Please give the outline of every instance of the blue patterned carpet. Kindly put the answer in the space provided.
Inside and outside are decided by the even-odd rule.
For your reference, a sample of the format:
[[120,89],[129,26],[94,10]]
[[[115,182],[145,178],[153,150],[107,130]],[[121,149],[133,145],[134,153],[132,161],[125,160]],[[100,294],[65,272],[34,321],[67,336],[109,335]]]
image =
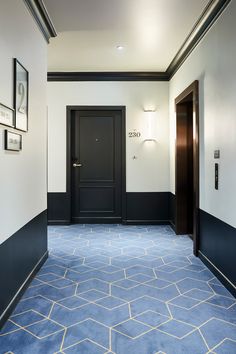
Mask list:
[[168,226],[152,226],[146,227],[111,225],[74,225],[66,227],[49,227],[50,257],[34,279],[8,322],[0,333],[0,353],[29,354],[51,354],[56,353],[75,354],[181,354],[236,354],[236,301],[203,264],[192,255],[192,241],[186,236],[176,236]]

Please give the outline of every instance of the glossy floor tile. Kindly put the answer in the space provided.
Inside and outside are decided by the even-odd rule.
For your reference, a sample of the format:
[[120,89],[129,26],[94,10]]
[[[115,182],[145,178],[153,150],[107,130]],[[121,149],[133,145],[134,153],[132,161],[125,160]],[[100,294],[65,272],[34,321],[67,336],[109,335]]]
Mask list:
[[49,244],[50,256],[29,287],[9,320],[0,333],[0,354],[10,353],[19,354],[65,354],[69,353],[88,354],[132,354],[236,354],[236,301],[199,259],[192,255],[192,242],[188,236],[176,236],[169,226],[77,225],[71,226],[49,227]]

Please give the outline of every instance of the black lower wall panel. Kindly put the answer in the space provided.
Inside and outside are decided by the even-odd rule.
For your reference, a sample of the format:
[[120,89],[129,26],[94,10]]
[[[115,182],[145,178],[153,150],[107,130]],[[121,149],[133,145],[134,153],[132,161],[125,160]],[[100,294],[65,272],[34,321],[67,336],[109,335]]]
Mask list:
[[[168,192],[126,192],[126,218],[122,221],[125,223],[169,223],[169,220],[174,221],[175,197],[174,195]],[[67,193],[57,192],[59,193],[48,193],[48,224],[70,224],[70,201]],[[104,220],[100,221],[104,223]]]
[[169,192],[129,192],[125,194],[127,199],[126,202],[126,206],[127,210],[126,221],[128,223],[169,223]]
[[20,289],[30,276],[32,272],[38,264],[38,268],[47,256],[47,211],[45,210],[25,225],[13,235],[0,245],[0,288],[1,286],[0,295],[0,326],[2,325],[10,314],[22,294],[24,289],[19,292]]
[[176,199],[174,194],[170,192],[169,195],[169,219],[172,227],[174,228],[175,226],[175,207],[176,209],[175,205]]
[[65,191],[65,193],[62,192],[54,193],[49,192],[51,193],[48,193],[48,224],[66,224],[70,223],[70,200],[68,195]]
[[199,238],[199,245],[200,257],[207,265],[224,285],[236,296],[236,229],[215,217],[200,209],[199,214]]

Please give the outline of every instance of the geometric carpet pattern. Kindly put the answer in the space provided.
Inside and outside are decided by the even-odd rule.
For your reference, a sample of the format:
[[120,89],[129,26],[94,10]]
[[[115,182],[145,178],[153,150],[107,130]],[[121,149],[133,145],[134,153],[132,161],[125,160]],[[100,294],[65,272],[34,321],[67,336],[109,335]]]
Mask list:
[[0,353],[29,354],[156,354],[236,354],[236,300],[205,266],[201,261],[192,255],[192,242],[188,236],[176,236],[169,226],[78,225],[64,226],[49,227],[49,258],[35,277],[11,316],[0,333]]

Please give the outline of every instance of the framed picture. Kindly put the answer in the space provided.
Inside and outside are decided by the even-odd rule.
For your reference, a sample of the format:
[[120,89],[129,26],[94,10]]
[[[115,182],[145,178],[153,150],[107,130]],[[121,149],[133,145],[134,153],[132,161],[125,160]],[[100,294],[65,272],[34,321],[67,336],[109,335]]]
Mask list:
[[17,59],[14,59],[14,97],[15,119],[15,128],[22,131],[28,131],[28,80],[29,76],[28,72],[23,66]]
[[5,125],[10,127],[14,127],[14,111],[13,109],[6,106],[0,103],[0,124]]
[[5,150],[16,151],[20,151],[22,148],[22,135],[12,132],[5,130]]

